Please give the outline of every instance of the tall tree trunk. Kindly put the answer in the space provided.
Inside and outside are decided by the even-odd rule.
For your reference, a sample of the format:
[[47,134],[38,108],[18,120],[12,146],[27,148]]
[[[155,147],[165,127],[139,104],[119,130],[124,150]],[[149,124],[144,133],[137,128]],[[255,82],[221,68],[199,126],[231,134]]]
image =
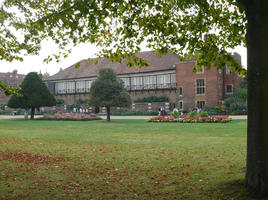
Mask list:
[[107,117],[107,121],[110,122],[111,121],[110,118],[110,107],[106,107]]
[[251,195],[264,198],[268,196],[268,59],[267,61],[268,53],[268,0],[247,0],[246,6],[248,22],[247,40],[248,60],[248,126],[247,149],[247,161],[246,184],[247,188]]
[[31,119],[34,119],[35,109],[36,108],[31,108]]

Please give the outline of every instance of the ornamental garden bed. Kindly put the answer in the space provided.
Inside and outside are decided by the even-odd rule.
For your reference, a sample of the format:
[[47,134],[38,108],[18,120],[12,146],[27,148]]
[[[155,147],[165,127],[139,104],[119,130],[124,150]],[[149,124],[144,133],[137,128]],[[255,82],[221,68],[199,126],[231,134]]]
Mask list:
[[199,117],[200,116],[195,117],[183,116],[179,116],[176,118],[172,116],[161,116],[153,117],[147,121],[150,122],[165,122],[190,123],[226,123],[232,121],[232,120],[233,119],[226,115],[221,115],[223,116],[217,116]]
[[94,114],[90,114],[76,113],[56,113],[54,114],[45,114],[44,117],[40,118],[37,118],[37,120],[55,120],[72,121],[87,121],[98,120],[102,119],[98,116]]

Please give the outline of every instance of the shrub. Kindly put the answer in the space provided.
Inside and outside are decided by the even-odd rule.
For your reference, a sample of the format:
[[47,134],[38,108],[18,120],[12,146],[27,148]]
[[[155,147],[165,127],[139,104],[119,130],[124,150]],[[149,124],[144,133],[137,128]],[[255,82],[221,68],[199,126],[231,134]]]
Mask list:
[[200,115],[198,116],[203,117],[208,117],[208,113],[206,112],[202,112],[198,114]]
[[5,110],[5,107],[8,105],[4,104],[1,104],[0,107],[1,110]]
[[134,101],[136,103],[141,103],[145,102],[143,103],[156,102],[169,102],[169,98],[165,96],[158,96],[160,97],[156,96],[148,96],[150,97],[139,98]]
[[196,117],[197,115],[197,111],[195,110],[192,111],[188,113],[190,114],[188,114],[190,118],[191,117]]
[[172,113],[170,115],[174,117],[175,118],[177,118],[179,115],[179,113],[177,109],[174,109]]
[[56,99],[56,106],[59,107],[63,105],[64,104],[64,100],[62,99]]
[[247,110],[247,89],[245,88],[239,88],[234,94],[233,96],[225,100],[224,103],[227,106],[229,113],[238,112],[244,112],[244,114]]
[[6,115],[10,114],[10,111],[6,110],[2,110],[1,112],[0,110],[0,115]]
[[209,115],[222,115],[227,113],[227,107],[225,106],[205,106],[203,110],[204,112],[205,110],[208,114]]

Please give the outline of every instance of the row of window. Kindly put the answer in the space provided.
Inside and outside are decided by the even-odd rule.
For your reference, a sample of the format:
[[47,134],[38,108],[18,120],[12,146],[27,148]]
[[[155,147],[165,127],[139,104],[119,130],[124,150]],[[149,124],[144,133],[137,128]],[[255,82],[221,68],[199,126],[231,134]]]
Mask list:
[[[203,79],[197,79],[196,82],[196,94],[199,95],[205,95],[205,80]],[[228,94],[232,94],[233,92],[233,85],[226,85],[226,93]],[[183,88],[181,87],[179,87],[178,90],[179,95],[182,96],[183,94]]]
[[[196,107],[201,109],[205,107],[206,103],[205,101],[196,101]],[[183,100],[180,100],[178,103],[178,109],[182,111],[184,109],[183,104]]]
[[[228,66],[225,67],[225,72],[227,75],[231,74],[231,68]],[[203,66],[201,70],[196,72],[198,74],[203,74],[204,72],[204,68]],[[223,70],[219,69],[218,72],[221,73],[222,71]]]
[[[173,74],[152,75],[148,76],[130,77],[126,77],[120,78],[124,83],[125,87],[129,90],[153,89],[172,88],[176,88],[176,75],[175,73]],[[87,80],[85,81],[76,81],[60,82],[55,84],[55,90],[56,94],[75,93],[75,92],[80,93],[89,92],[93,80]]]
[[120,79],[125,83],[123,84],[127,87],[131,85],[131,86],[146,85],[163,85],[167,84],[176,83],[176,74],[175,73],[173,74],[152,75],[148,76],[130,77],[124,77]]
[[[154,89],[175,88],[176,86],[175,74],[169,74],[165,75],[150,76],[140,77],[135,77],[121,78],[121,79],[124,83],[125,87],[129,90],[133,90]],[[73,82],[75,81],[64,82],[60,82],[55,84],[55,91],[57,94],[72,93],[76,93],[74,92],[80,93],[89,92],[93,80],[88,80],[86,81],[81,81]],[[199,95],[205,95],[206,90],[205,81],[204,79],[197,79],[196,82],[196,94]],[[226,88],[226,93],[228,94],[232,94],[233,92],[233,85],[227,85]],[[179,86],[178,92],[181,97],[183,94],[183,88]]]
[[75,81],[64,82],[60,82],[55,84],[55,92],[58,94],[70,93],[79,92],[77,93],[89,92],[91,85],[93,80],[88,80],[86,81],[81,81],[73,82]]

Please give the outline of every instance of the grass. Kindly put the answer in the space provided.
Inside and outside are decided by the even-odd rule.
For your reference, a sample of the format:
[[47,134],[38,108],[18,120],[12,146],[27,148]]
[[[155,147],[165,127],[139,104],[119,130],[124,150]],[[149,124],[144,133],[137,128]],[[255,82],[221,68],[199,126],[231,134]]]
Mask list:
[[146,199],[191,199],[195,200],[220,199],[249,199],[243,187],[243,181],[245,174],[246,140],[246,120],[236,120],[226,124],[192,124],[170,123],[147,123],[143,120],[114,120],[108,124],[105,120],[85,122],[59,121],[35,121],[19,119],[0,120],[0,199]]

